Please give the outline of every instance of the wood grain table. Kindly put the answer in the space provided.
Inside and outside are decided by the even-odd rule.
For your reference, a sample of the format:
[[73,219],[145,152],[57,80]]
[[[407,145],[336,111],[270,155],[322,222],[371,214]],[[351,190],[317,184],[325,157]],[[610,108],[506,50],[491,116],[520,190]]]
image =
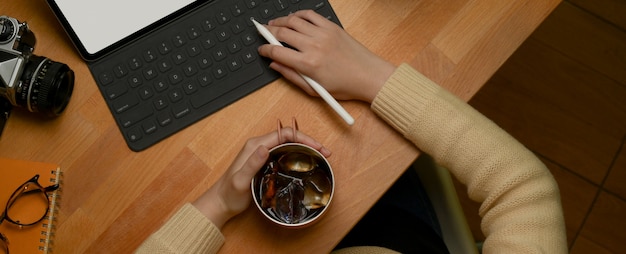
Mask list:
[[[325,144],[334,153],[329,159],[335,171],[337,182],[335,198],[329,211],[319,223],[305,229],[291,230],[271,225],[252,207],[230,221],[223,230],[227,240],[221,251],[225,253],[241,252],[250,253],[308,252],[321,253],[330,251],[419,154],[418,150],[372,113],[367,105],[357,102],[340,102],[356,119],[355,125],[347,126],[321,99],[309,97],[282,78],[138,154],[128,149],[86,65],[43,0],[0,0],[0,13],[28,22],[38,39],[35,53],[69,65],[76,73],[75,90],[69,106],[60,118],[46,120],[22,110],[15,110],[0,140],[0,157],[59,163],[64,171],[63,194],[54,247],[56,253],[127,253],[132,251],[152,232],[161,226],[183,203],[193,200],[217,180],[249,137],[264,134],[275,129],[277,118],[289,123],[292,116],[298,119],[301,130]],[[408,63],[464,100],[469,100],[502,64],[561,1],[552,0],[330,0],[332,5],[346,30],[367,47],[395,64]]]

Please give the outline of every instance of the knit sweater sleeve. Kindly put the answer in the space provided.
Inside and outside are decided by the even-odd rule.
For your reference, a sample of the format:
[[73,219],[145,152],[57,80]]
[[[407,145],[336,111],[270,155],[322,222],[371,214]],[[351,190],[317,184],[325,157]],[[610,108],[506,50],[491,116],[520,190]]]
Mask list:
[[474,109],[409,66],[405,64],[399,67],[383,87],[372,104],[372,109],[383,119],[416,145],[419,149],[433,157],[437,163],[448,169],[458,180],[467,186],[467,191],[471,199],[482,203],[478,213],[481,217],[481,228],[486,237],[483,247],[484,253],[566,253],[567,249],[564,222],[558,186],[547,168],[535,155],[494,123]]
[[135,252],[141,254],[146,253],[155,254],[196,253],[217,253],[224,242],[224,237],[216,226],[191,204],[187,203],[172,216],[162,227],[143,242]]

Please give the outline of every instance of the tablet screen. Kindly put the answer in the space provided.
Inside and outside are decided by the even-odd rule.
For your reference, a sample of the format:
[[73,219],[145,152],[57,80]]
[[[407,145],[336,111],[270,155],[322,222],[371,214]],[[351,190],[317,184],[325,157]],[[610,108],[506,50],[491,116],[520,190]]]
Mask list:
[[147,27],[194,2],[194,0],[80,0],[47,0],[57,16],[63,24],[83,56],[89,58],[99,54],[108,47],[129,37],[138,31]]

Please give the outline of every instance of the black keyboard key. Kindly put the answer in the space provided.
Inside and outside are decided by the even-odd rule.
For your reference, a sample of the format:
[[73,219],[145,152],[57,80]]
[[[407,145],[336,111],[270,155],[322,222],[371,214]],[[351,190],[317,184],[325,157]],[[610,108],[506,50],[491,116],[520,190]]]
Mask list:
[[157,80],[153,85],[156,91],[158,92],[162,92],[168,89],[169,86],[167,82],[163,80]]
[[325,1],[321,0],[313,0],[311,1],[305,1],[301,4],[299,5],[300,9],[309,9],[316,10],[326,7],[327,3]]
[[203,27],[202,25],[203,30],[208,31],[206,32],[213,30],[216,26],[215,22],[212,19],[208,18],[202,22]]
[[243,61],[248,64],[249,64],[255,61],[256,59],[257,54],[255,53],[253,53],[248,50],[242,54],[243,58]]
[[143,65],[140,59],[136,57],[134,57],[129,60],[129,65],[132,70],[136,70],[140,68]]
[[202,51],[200,47],[195,44],[193,44],[187,48],[187,52],[190,57],[194,57],[202,53]]
[[114,80],[113,74],[112,74],[109,72],[104,72],[100,74],[99,79],[99,80],[102,84],[103,85],[107,85],[113,82]]
[[128,138],[131,142],[135,142],[139,140],[143,137],[140,130],[138,129],[130,129],[128,133]]
[[173,39],[174,46],[179,47],[184,46],[186,42],[185,38],[181,35],[176,35]]
[[288,5],[287,0],[273,0],[275,1],[274,3],[275,7],[278,11],[282,11],[286,9],[287,9]]
[[[213,68],[213,75],[215,78],[216,79],[220,79],[225,77],[228,73],[228,72],[225,67],[221,64]],[[219,81],[222,82],[224,81]]]
[[150,98],[154,95],[154,92],[151,87],[147,86],[143,86],[139,91],[139,94],[142,100],[146,100]]
[[231,7],[231,11],[234,16],[238,16],[244,13],[245,11],[245,9],[242,3],[236,3]]
[[157,72],[153,68],[149,68],[144,71],[143,74],[145,78],[145,79],[150,80],[158,76]]
[[170,72],[169,79],[170,83],[173,84],[177,84],[183,80],[183,76],[178,72],[176,71],[171,73]]
[[244,31],[246,27],[244,27],[246,26],[240,23],[236,23],[231,26],[231,30],[232,30],[234,34],[238,34]]
[[175,118],[179,119],[187,115],[191,112],[191,108],[185,103],[184,102],[180,104],[178,104],[173,106],[172,111],[174,112],[172,112]]
[[252,8],[258,7],[259,3],[260,5],[260,0],[245,0],[246,4],[249,9],[254,9]]
[[266,19],[270,17],[274,14],[274,11],[269,7],[265,7],[267,8],[262,8],[260,11],[261,17],[265,18]]
[[157,126],[154,122],[150,121],[142,124],[142,128],[144,132],[144,133],[149,134],[156,132],[157,128]]
[[223,24],[227,23],[230,19],[230,17],[227,12],[223,11],[222,11],[218,13],[216,18],[218,22],[218,23]]
[[147,62],[151,62],[155,60],[156,60],[157,57],[154,51],[150,49],[148,50],[146,50],[143,55],[145,61]]
[[237,52],[242,49],[241,43],[237,40],[233,40],[235,41],[231,41],[228,45],[228,49],[231,54],[233,54]]
[[174,103],[175,103],[183,99],[183,95],[182,91],[178,88],[173,88],[168,94],[168,96],[171,102]]
[[157,63],[157,66],[160,72],[163,73],[164,73],[172,69],[173,65],[169,59],[165,58]]
[[194,63],[189,63],[183,67],[183,70],[186,76],[189,77],[193,76],[194,75],[198,72],[198,70]]
[[257,36],[253,35],[251,33],[247,33],[242,36],[244,45],[249,46],[255,43],[256,41]]
[[187,30],[188,38],[192,40],[198,38],[200,35],[201,34],[199,30],[195,26],[191,26],[193,27],[190,27],[188,31]]
[[160,96],[156,98],[153,103],[155,108],[158,110],[162,110],[168,107],[169,104],[167,100],[164,96]]
[[203,87],[208,85],[212,83],[213,80],[212,79],[207,73],[204,73],[198,77],[198,80],[201,86]]
[[192,94],[198,91],[198,87],[196,83],[191,81],[190,81],[188,82],[187,82],[182,85],[183,89],[187,95]]
[[317,11],[320,15],[330,20],[334,19],[333,18],[332,10],[328,8],[318,9]]
[[128,87],[125,84],[121,83],[123,84],[118,84],[114,86],[108,87],[105,91],[106,97],[110,100],[111,100],[115,99],[124,94],[128,91]]
[[142,104],[133,109],[129,111],[124,113],[120,118],[121,125],[126,128],[130,127],[134,125],[148,117],[152,115],[153,111],[150,104]]
[[171,52],[172,48],[168,42],[163,42],[159,44],[158,48],[159,52],[163,55],[167,54]]
[[139,104],[139,100],[132,94],[127,94],[125,95],[120,97],[115,100],[114,100],[113,104],[114,110],[117,114],[127,111],[138,104]]
[[216,32],[218,40],[222,42],[227,41],[230,37],[230,32],[224,28],[220,29]]
[[205,69],[212,65],[212,60],[209,60],[211,59],[207,57],[203,57],[198,60],[199,66],[201,69]]
[[132,75],[128,80],[128,84],[132,87],[137,87],[143,83],[143,79],[139,76],[135,75]]
[[243,63],[241,61],[238,57],[235,57],[228,62],[229,64],[228,66],[231,72],[234,72],[238,70],[243,67]]
[[172,123],[173,122],[173,118],[171,116],[168,112],[166,112],[159,114],[157,117],[157,121],[160,126],[165,126]]
[[227,53],[221,48],[219,48],[212,53],[213,57],[216,62],[220,61],[226,58],[227,57]]
[[209,49],[216,45],[216,43],[215,39],[211,38],[214,36],[209,36],[203,40],[201,44],[202,44],[203,48],[208,50]]
[[172,57],[174,61],[174,64],[179,65],[183,63],[187,60],[187,58],[184,53],[180,52],[176,52]]
[[120,65],[115,66],[114,71],[117,78],[120,78],[128,74],[128,70],[126,66],[124,64],[120,64]]

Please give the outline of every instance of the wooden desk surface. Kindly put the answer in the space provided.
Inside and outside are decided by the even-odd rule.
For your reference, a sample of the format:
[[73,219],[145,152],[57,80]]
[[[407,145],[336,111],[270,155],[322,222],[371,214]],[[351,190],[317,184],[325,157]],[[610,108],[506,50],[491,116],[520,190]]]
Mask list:
[[[211,185],[229,165],[247,138],[275,130],[276,118],[289,123],[292,116],[297,117],[301,129],[323,143],[334,153],[329,160],[334,167],[337,180],[336,196],[329,212],[320,222],[308,228],[297,230],[282,229],[272,225],[251,208],[227,224],[223,231],[227,240],[221,252],[329,252],[418,155],[417,149],[374,115],[365,104],[354,102],[341,102],[356,119],[355,125],[349,128],[321,99],[309,97],[281,79],[142,152],[136,154],[127,148],[87,68],[43,0],[19,1],[2,0],[2,13],[28,22],[38,39],[35,53],[69,65],[76,73],[76,84],[73,97],[64,115],[54,120],[45,121],[24,111],[15,110],[0,141],[0,156],[12,158],[59,163],[65,171],[62,201],[54,249],[58,253],[128,253],[138,246],[148,235],[159,227],[185,202],[193,200]],[[442,1],[434,0],[330,0],[346,30],[371,50],[396,64],[407,62],[466,101],[474,94],[558,4],[560,0],[489,0],[485,1],[457,0]]]

